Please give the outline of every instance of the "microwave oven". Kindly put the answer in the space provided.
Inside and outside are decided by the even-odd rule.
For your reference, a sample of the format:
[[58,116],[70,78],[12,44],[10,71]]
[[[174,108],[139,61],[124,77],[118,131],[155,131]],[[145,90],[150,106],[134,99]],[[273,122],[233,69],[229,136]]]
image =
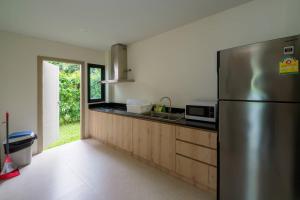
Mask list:
[[195,101],[186,105],[185,112],[185,117],[186,119],[202,121],[209,122],[216,122],[217,116],[216,118],[217,112],[217,101]]

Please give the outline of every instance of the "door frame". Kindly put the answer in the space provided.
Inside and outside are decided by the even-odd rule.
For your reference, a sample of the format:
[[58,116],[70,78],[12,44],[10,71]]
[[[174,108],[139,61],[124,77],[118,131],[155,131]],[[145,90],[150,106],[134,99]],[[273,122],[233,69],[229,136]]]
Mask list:
[[55,61],[68,63],[72,63],[81,65],[80,70],[81,74],[80,87],[80,138],[82,139],[86,138],[85,134],[86,130],[86,109],[87,105],[86,98],[86,70],[87,68],[84,61],[82,61],[67,59],[51,57],[43,56],[38,56],[37,59],[37,93],[38,91],[37,100],[37,134],[38,138],[37,143],[37,152],[40,153],[43,151],[43,61]]

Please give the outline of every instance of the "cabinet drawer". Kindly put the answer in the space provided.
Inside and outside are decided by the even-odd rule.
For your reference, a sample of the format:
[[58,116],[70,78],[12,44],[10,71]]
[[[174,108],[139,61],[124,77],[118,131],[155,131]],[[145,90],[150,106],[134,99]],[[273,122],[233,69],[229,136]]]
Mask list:
[[177,173],[185,178],[189,179],[190,180],[195,184],[197,185],[198,184],[206,186],[208,186],[209,182],[209,166],[207,165],[193,160],[179,155],[176,155],[176,173]]
[[194,129],[190,128],[176,126],[176,137],[177,139],[189,142],[200,145],[205,146],[216,149],[217,147],[217,134],[214,132],[207,131],[198,129]]
[[204,162],[208,164],[216,166],[217,162],[217,154],[216,150],[211,149],[196,145],[180,141],[177,140],[176,143],[176,153],[186,156],[199,161]]

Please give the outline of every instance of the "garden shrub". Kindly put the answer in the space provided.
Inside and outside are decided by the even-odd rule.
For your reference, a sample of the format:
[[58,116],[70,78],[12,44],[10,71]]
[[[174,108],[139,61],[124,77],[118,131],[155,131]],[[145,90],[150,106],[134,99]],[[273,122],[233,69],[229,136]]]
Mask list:
[[50,62],[53,64],[57,66],[59,66],[60,70],[59,81],[60,81],[59,86],[60,86],[59,90],[60,106],[60,120],[59,118],[60,124],[67,124],[76,122],[80,121],[80,69],[79,65],[75,64],[64,63],[58,62]]
[[90,93],[91,93],[90,95],[92,99],[100,99],[101,97],[101,88],[99,84],[99,80],[101,80],[101,69],[97,68],[91,68],[90,71],[91,69],[90,78]]

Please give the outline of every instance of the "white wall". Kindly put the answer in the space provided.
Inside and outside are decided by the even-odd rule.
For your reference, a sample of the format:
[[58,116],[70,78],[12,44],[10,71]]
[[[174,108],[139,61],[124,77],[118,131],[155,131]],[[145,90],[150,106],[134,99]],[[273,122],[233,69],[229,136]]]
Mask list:
[[300,0],[256,0],[249,3],[231,9],[159,35],[130,45],[128,51],[128,59],[129,65],[133,70],[133,76],[136,82],[117,85],[114,86],[114,96],[113,100],[119,102],[125,102],[127,98],[148,98],[154,102],[158,101],[161,96],[171,96],[176,106],[183,107],[186,102],[195,99],[217,99],[217,93],[216,52],[219,50],[241,45],[287,36],[295,34],[300,34]]
[[[3,113],[8,110],[11,113],[10,124],[11,131],[29,129],[37,132],[37,55],[84,61],[97,64],[105,64],[104,52],[87,49],[50,41],[32,38],[20,35],[4,32],[0,32],[0,117],[0,121],[4,120]],[[4,137],[5,130],[1,124],[0,135],[1,142]]]

